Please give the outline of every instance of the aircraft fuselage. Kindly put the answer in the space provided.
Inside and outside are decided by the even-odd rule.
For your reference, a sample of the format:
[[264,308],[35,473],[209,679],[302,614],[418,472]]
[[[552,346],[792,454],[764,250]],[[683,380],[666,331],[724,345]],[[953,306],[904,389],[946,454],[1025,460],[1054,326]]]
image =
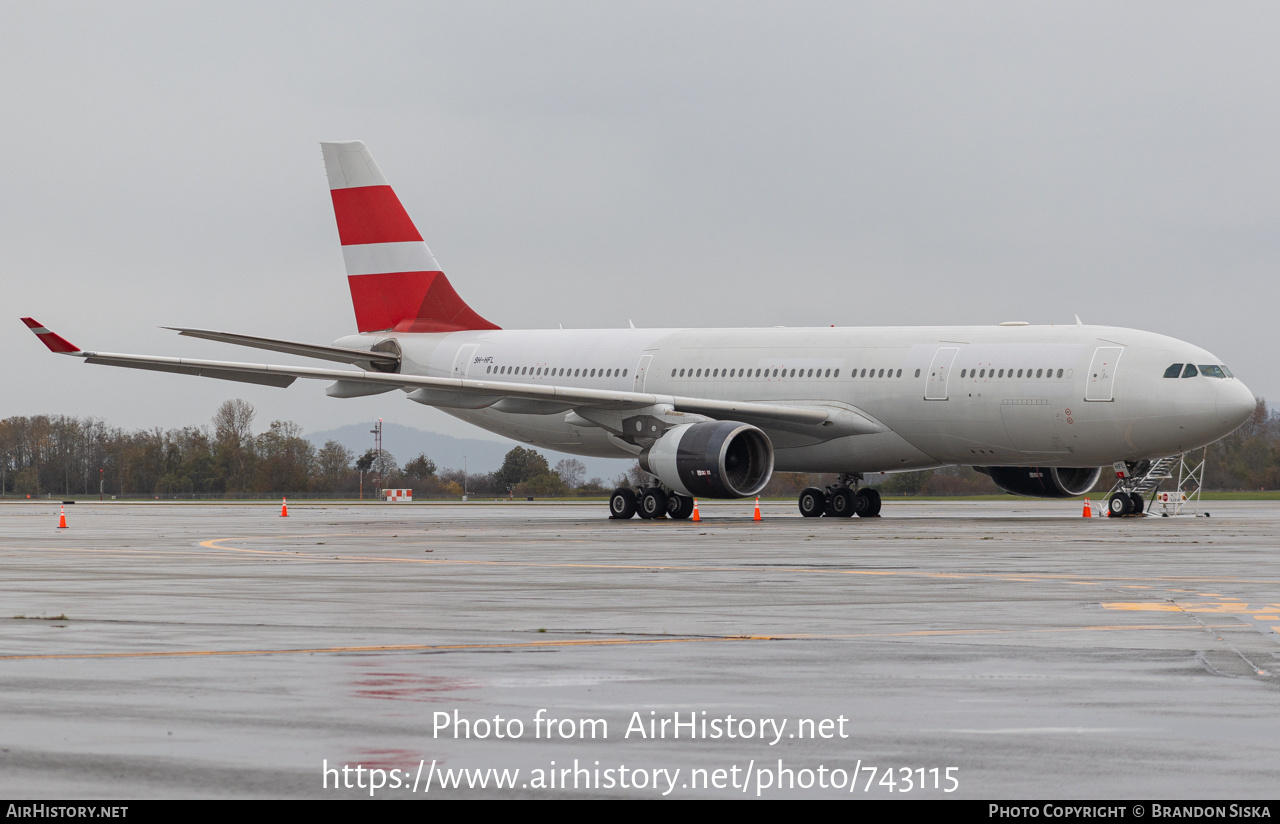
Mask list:
[[[919,469],[956,464],[987,466],[1093,466],[1155,458],[1204,446],[1235,429],[1254,409],[1253,395],[1232,377],[1163,377],[1170,364],[1221,365],[1221,360],[1199,347],[1159,334],[1110,326],[1021,326],[939,327],[466,331],[442,334],[367,333],[340,338],[335,345],[365,349],[392,338],[401,347],[403,374],[529,384],[535,383],[768,403],[833,406],[855,409],[883,426],[883,432],[826,438],[811,426],[761,425],[775,448],[775,468],[780,471],[860,473]],[[608,457],[634,456],[602,429],[562,413],[523,414],[484,408],[451,408],[433,402],[459,418],[516,440],[569,453]]]

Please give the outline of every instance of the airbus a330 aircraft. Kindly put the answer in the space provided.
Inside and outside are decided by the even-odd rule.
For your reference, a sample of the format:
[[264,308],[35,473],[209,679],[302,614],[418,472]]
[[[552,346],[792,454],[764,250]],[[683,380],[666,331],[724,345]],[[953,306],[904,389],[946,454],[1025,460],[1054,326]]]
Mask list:
[[[695,497],[732,498],[758,495],[775,470],[839,474],[835,485],[803,491],[798,504],[804,516],[875,516],[880,510],[879,494],[862,483],[866,474],[960,465],[974,465],[1012,494],[1066,498],[1091,491],[1105,467],[1125,461],[1130,467],[1212,443],[1240,426],[1255,409],[1255,397],[1213,354],[1178,339],[1124,328],[1006,323],[989,327],[538,330],[504,331],[475,312],[454,290],[362,141],[321,144],[359,333],[327,346],[198,329],[176,329],[183,335],[353,365],[357,371],[83,351],[28,317],[23,320],[51,350],[95,363],[286,387],[298,377],[333,381],[325,394],[341,399],[395,391],[506,437],[564,452],[605,457],[636,457],[652,479],[644,489],[615,489],[608,504],[613,518],[687,518]],[[1112,515],[1131,514],[1142,499],[1123,487],[1108,502]]]

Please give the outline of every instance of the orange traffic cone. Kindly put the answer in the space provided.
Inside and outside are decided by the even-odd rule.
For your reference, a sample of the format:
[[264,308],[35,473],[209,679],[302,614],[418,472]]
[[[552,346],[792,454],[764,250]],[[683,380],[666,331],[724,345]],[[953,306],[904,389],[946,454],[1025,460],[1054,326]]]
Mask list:
[[700,522],[700,517],[696,497],[693,502],[693,509],[691,521],[695,522]]
[[759,498],[757,497],[755,501],[755,506],[753,518],[754,521],[761,521],[762,519],[759,504]]
[[287,504],[287,498],[282,498],[282,504],[281,517],[288,517]]
[[65,505],[60,507],[60,514],[58,528],[60,529],[64,529],[68,528],[65,515]]
[[1084,500],[1082,517],[1087,518],[1091,518],[1092,514],[1090,500],[1087,496]]

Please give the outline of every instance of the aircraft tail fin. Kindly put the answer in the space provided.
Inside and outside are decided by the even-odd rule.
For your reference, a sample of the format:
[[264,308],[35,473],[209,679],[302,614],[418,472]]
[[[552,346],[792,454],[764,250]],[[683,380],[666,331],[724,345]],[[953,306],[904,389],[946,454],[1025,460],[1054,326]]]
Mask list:
[[362,331],[443,332],[499,328],[473,311],[457,294],[362,141],[321,143],[358,329]]

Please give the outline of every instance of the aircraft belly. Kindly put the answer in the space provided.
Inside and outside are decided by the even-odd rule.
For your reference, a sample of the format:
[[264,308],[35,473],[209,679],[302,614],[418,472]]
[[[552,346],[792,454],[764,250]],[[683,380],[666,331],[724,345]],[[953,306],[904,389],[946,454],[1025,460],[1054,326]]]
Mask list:
[[775,471],[786,472],[871,472],[933,468],[942,464],[913,446],[896,433],[890,431],[865,435],[849,436],[811,445],[775,450]]
[[634,458],[633,454],[622,449],[610,442],[604,429],[571,426],[564,423],[562,415],[528,415],[508,414],[487,410],[440,409],[446,413],[491,432],[531,445],[568,453],[592,457],[615,458]]

